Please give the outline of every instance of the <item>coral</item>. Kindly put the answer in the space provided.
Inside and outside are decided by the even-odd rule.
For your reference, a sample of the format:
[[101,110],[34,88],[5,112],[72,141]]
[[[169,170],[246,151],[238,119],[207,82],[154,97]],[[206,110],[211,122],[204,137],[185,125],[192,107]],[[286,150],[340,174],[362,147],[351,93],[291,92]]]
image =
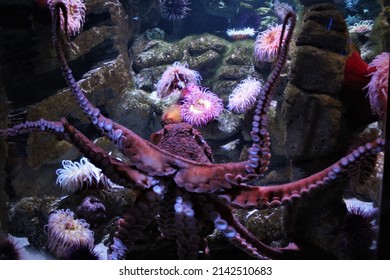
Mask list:
[[180,20],[184,18],[188,15],[190,10],[189,5],[192,3],[188,0],[161,0],[160,3],[160,12],[163,18],[164,18],[175,21],[176,20]]
[[209,89],[191,85],[190,84],[191,90],[189,93],[184,96],[183,103],[181,107],[180,114],[183,121],[196,126],[204,126],[216,118],[221,114],[223,107],[222,100],[209,90]]
[[59,258],[66,258],[66,257],[70,250],[76,250],[76,248],[85,247],[93,249],[94,243],[94,233],[89,228],[89,224],[85,220],[79,219],[74,219],[74,214],[70,209],[65,210],[61,209],[62,210],[57,210],[50,214],[46,227],[48,236],[48,250],[54,255]]
[[157,84],[157,93],[160,98],[163,98],[169,95],[176,89],[182,90],[188,84],[193,83],[199,85],[202,78],[198,72],[193,70],[189,69],[187,63],[181,64],[180,62],[176,62],[171,66],[170,66],[165,70]]
[[63,3],[66,9],[67,16],[64,15],[63,11],[61,11],[61,15],[60,17],[62,30],[66,30],[67,35],[73,36],[79,33],[82,26],[85,20],[85,6],[82,0],[47,0],[47,3],[50,9],[54,9],[54,6],[58,3]]
[[374,60],[368,65],[369,69],[375,69],[374,71],[370,71],[371,80],[364,89],[368,87],[368,94],[370,101],[372,112],[377,115],[380,119],[384,119],[387,109],[388,92],[389,74],[389,67],[390,53],[385,52],[376,56]]
[[93,196],[87,196],[77,208],[76,212],[78,217],[83,219],[87,221],[90,225],[97,225],[105,220],[106,216],[106,209],[102,202],[97,198]]
[[282,25],[278,25],[276,26],[271,26],[266,30],[258,34],[255,42],[254,51],[256,60],[263,62],[270,62],[274,61],[277,55],[280,42],[281,33],[282,29]]
[[242,40],[250,38],[254,36],[255,35],[255,31],[253,28],[247,27],[248,28],[238,29],[228,29],[226,32],[227,36],[231,38],[236,41],[237,40]]
[[253,107],[257,97],[260,92],[262,84],[261,82],[252,77],[248,77],[237,85],[229,97],[228,109],[236,113],[244,113]]

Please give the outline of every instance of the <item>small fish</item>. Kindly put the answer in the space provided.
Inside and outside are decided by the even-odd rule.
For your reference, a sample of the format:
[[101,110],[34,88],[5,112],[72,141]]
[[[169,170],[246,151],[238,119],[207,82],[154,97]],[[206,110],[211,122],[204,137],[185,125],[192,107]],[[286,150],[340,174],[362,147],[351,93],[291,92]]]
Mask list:
[[330,30],[333,20],[331,17],[328,25],[327,30]]
[[137,16],[136,16],[132,18],[134,19],[132,20],[139,21],[140,18]]

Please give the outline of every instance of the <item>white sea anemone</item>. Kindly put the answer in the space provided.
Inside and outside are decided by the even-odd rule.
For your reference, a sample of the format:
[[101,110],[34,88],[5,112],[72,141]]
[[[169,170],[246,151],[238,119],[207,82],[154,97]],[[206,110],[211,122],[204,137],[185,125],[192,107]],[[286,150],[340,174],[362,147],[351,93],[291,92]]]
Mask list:
[[101,169],[90,163],[87,158],[83,157],[79,162],[74,162],[70,160],[63,160],[62,162],[63,168],[57,169],[56,173],[58,176],[56,182],[62,189],[70,193],[74,193],[84,188],[93,187],[97,188],[100,182],[101,187],[108,188],[117,187],[119,186],[115,184],[108,178],[103,174]]
[[238,29],[228,29],[226,32],[227,36],[228,36],[234,40],[241,40],[250,38],[255,36],[255,30],[252,28],[246,27],[248,28]]
[[349,32],[352,33],[366,33],[371,31],[373,27],[374,22],[372,21],[374,20],[363,20],[359,22],[354,24],[354,25],[348,27]]

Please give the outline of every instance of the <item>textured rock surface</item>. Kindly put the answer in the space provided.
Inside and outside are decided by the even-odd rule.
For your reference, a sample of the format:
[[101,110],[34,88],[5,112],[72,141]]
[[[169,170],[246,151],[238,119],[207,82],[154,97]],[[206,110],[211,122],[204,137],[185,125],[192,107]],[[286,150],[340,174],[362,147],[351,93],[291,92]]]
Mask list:
[[[285,142],[286,153],[292,160],[318,160],[318,158],[330,156],[344,149],[346,133],[342,105],[338,98],[344,76],[344,66],[346,57],[339,52],[346,49],[348,36],[345,22],[343,18],[333,6],[328,4],[310,6],[304,16],[302,28],[297,38],[297,46],[293,56],[289,76],[290,80],[285,91],[282,107],[282,114],[286,133]],[[338,46],[329,46],[322,42],[329,41],[339,41]],[[333,19],[329,25],[329,17]]]
[[[286,154],[291,161],[290,180],[294,181],[319,171],[333,163],[336,159],[346,153],[354,135],[349,128],[345,115],[345,110],[340,99],[342,84],[344,77],[344,68],[348,39],[348,35],[345,22],[341,14],[330,4],[319,4],[308,7],[303,19],[302,28],[297,37],[296,46],[289,75],[290,80],[284,93],[284,100],[281,108],[285,133],[285,148]],[[302,201],[288,208],[286,223],[287,235],[303,249],[318,253],[314,258],[339,258],[337,249],[332,245],[338,237],[336,230],[346,214],[346,208],[342,199],[343,189],[346,185],[346,181],[334,183],[329,189],[316,192],[307,200]]]

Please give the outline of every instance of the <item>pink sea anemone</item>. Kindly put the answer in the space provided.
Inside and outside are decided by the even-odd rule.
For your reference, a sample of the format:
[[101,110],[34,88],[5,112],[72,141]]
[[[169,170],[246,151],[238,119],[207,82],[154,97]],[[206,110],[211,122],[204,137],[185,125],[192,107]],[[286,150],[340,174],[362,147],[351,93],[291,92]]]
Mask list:
[[79,219],[74,219],[74,214],[70,209],[64,210],[63,209],[54,211],[49,217],[46,227],[48,236],[48,248],[51,253],[58,258],[62,258],[66,257],[68,253],[76,248],[88,248],[92,249],[94,245],[94,233],[89,228],[89,224],[85,220]]
[[385,52],[376,56],[374,60],[368,65],[368,69],[370,73],[371,79],[370,81],[364,89],[368,88],[368,94],[370,102],[372,112],[377,115],[380,119],[384,119],[387,108],[388,95],[389,73],[389,69],[390,53]]
[[223,107],[222,100],[209,90],[209,89],[196,86],[190,85],[191,90],[184,96],[183,103],[180,109],[181,117],[183,121],[196,126],[204,126],[216,118],[221,114]]
[[200,84],[202,78],[198,72],[193,70],[189,69],[187,63],[181,64],[180,62],[176,62],[171,66],[170,66],[165,70],[157,84],[157,93],[160,98],[163,98],[171,94],[175,89],[181,90],[189,84],[192,83],[198,85]]
[[65,20],[64,16],[61,10],[61,25],[64,31],[66,29],[67,35],[73,36],[79,33],[83,24],[85,20],[85,11],[86,7],[82,0],[47,0],[47,3],[50,9],[56,4],[60,2],[64,4],[67,10],[67,26],[65,26]]
[[274,61],[277,55],[279,46],[281,33],[282,29],[282,25],[278,25],[276,26],[272,26],[263,32],[259,33],[255,41],[254,48],[255,58],[262,62],[270,62]]
[[180,20],[184,18],[188,15],[190,10],[189,5],[192,3],[188,0],[160,0],[160,10],[162,17],[171,20],[175,21],[176,20]]
[[251,109],[255,103],[258,95],[260,91],[262,84],[261,82],[252,77],[248,77],[237,85],[229,97],[228,109],[235,113],[244,113]]

